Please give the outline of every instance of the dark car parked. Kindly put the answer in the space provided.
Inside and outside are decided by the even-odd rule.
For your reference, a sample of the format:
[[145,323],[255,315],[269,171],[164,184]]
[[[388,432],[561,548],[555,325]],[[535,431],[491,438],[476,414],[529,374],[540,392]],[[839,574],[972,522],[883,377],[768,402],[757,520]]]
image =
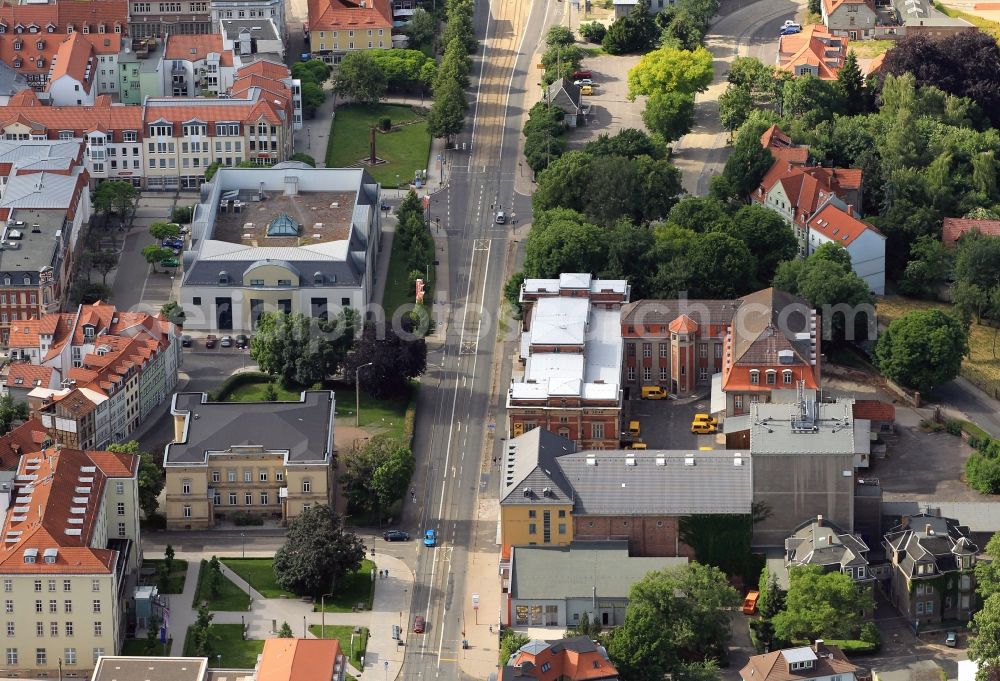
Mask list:
[[410,537],[408,533],[400,530],[388,530],[383,533],[383,539],[390,542],[399,541],[408,541]]
[[187,334],[183,334],[181,338],[181,343],[182,347],[193,347],[193,340],[191,336]]
[[212,349],[216,347],[218,340],[217,336],[213,334],[206,335],[205,346],[208,349]]
[[249,345],[249,337],[244,334],[239,334],[235,336],[235,346],[239,349],[246,349]]

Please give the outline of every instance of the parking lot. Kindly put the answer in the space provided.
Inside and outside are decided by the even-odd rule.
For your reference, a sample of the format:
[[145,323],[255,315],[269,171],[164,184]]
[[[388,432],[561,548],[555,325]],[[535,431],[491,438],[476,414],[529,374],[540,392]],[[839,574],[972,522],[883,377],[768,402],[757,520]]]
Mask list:
[[718,435],[697,435],[690,432],[692,419],[696,413],[708,413],[710,407],[708,395],[700,399],[670,400],[651,400],[631,399],[626,404],[626,417],[623,421],[623,427],[627,432],[629,420],[640,420],[641,440],[651,449],[697,450],[701,448],[724,449],[724,443],[716,443]]
[[586,143],[603,133],[612,135],[625,128],[634,128],[646,130],[641,118],[641,113],[645,106],[645,97],[638,97],[633,103],[627,100],[627,73],[639,60],[638,56],[618,56],[602,55],[584,60],[581,68],[592,71],[594,84],[592,95],[582,97],[583,102],[591,106],[585,125],[569,131],[567,136],[569,149],[577,149],[583,147]]

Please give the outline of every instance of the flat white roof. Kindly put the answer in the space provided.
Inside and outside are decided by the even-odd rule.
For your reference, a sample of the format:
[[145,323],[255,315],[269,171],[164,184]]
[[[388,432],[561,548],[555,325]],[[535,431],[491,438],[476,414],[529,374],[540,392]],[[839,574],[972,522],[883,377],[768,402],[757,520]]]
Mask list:
[[627,280],[594,279],[589,273],[562,273],[558,279],[526,279],[523,285],[523,290],[530,293],[547,292],[556,292],[562,289],[581,289],[588,290],[592,293],[597,293],[610,291],[625,294],[628,290],[628,284]]
[[793,648],[782,650],[782,655],[788,663],[793,663],[798,662],[813,661],[817,660],[816,653],[808,646],[803,647]]
[[[600,400],[612,400],[617,398],[621,373],[622,344],[619,310],[593,309],[587,299],[548,298],[540,300],[533,317],[529,340],[522,338],[522,356],[527,355],[523,381],[511,383],[510,396],[515,399],[544,399],[550,396],[579,396],[585,399]],[[582,354],[571,353],[529,352],[531,343],[548,344],[582,344],[585,348]],[[553,303],[543,310],[540,303]],[[541,322],[537,337],[534,329]]]
[[[793,421],[798,421],[799,405],[794,403],[752,403],[749,408],[751,453],[755,455],[772,453],[823,454],[854,454],[860,451],[855,440],[855,420],[853,416],[853,399],[845,399],[834,403],[808,402],[808,407],[811,418],[803,421],[812,424],[816,429],[793,428]],[[864,440],[868,439],[869,421],[858,420],[860,426],[857,430],[864,433]]]

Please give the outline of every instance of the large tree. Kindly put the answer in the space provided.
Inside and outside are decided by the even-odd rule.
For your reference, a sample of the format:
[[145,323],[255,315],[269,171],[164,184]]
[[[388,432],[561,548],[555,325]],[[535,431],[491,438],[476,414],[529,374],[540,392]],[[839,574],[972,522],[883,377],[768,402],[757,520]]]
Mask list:
[[734,229],[733,218],[729,211],[728,205],[712,197],[686,196],[673,206],[667,218],[669,223],[698,232],[718,231],[729,232]]
[[1000,533],[994,533],[983,550],[989,560],[978,560],[975,565],[976,589],[981,599],[985,600],[1000,592]]
[[417,8],[411,16],[410,20],[405,29],[406,34],[410,37],[411,44],[414,48],[418,48],[431,44],[437,32],[437,23],[432,14],[421,8]]
[[277,583],[283,588],[298,594],[317,598],[326,593],[338,593],[346,576],[359,568],[365,554],[365,547],[361,539],[352,532],[344,531],[341,517],[327,505],[318,505],[302,511],[291,523],[286,534],[286,541],[274,555],[273,568]]
[[108,450],[112,452],[133,454],[139,456],[138,485],[138,496],[139,504],[145,518],[151,519],[158,509],[158,497],[165,484],[165,475],[160,463],[161,457],[155,456],[151,453],[139,451],[139,441],[132,440],[122,444],[113,443],[108,446]]
[[634,52],[640,52],[650,49],[657,37],[657,27],[650,9],[650,0],[639,0],[633,7],[628,14],[615,20],[608,29],[602,39],[602,46],[609,54],[618,55]]
[[608,259],[603,228],[588,222],[584,216],[570,209],[554,209],[535,214],[533,225],[527,239],[524,268],[527,276],[534,278],[558,277],[561,272],[576,271],[596,273]]
[[415,467],[415,459],[409,447],[400,440],[386,436],[376,436],[367,442],[364,447],[352,451],[346,459],[345,471],[339,477],[346,497],[353,508],[376,513],[384,519],[392,504],[403,497],[409,487]]
[[848,639],[856,638],[860,631],[864,612],[872,607],[872,596],[866,588],[860,588],[849,575],[839,572],[824,572],[820,565],[791,568],[789,589],[785,598],[785,609],[772,618],[777,638],[787,641],[812,640],[819,638]]
[[428,130],[434,137],[447,139],[461,131],[464,125],[465,113],[468,105],[462,85],[454,80],[448,80],[437,85],[434,90],[434,100],[427,119]]
[[370,50],[357,50],[346,53],[339,65],[334,88],[338,95],[352,98],[359,103],[372,104],[376,103],[385,95],[388,84],[386,74]]
[[612,136],[606,133],[602,133],[596,138],[587,143],[584,150],[588,153],[595,156],[620,156],[632,159],[644,155],[653,158],[661,158],[664,154],[664,147],[641,130],[634,128],[623,128]]
[[762,286],[772,280],[778,266],[781,262],[795,258],[798,251],[798,243],[792,228],[775,212],[756,203],[739,208],[734,215],[731,228],[722,230],[741,241],[756,258],[756,279]]
[[344,371],[352,379],[360,367],[367,365],[358,374],[361,385],[365,392],[377,399],[401,395],[407,390],[408,382],[424,373],[427,365],[426,358],[427,352],[426,343],[423,338],[414,337],[405,324],[403,329],[397,331],[395,320],[386,320],[386,323],[367,323],[358,341],[355,350],[344,361]]
[[644,55],[638,64],[628,72],[628,98],[633,99],[639,95],[651,95],[656,92],[671,92],[689,95],[704,91],[713,80],[712,54],[703,47],[690,51],[667,47],[662,47]]
[[993,681],[1000,670],[1000,594],[994,593],[985,600],[982,607],[974,616],[972,626],[975,635],[970,642],[968,652],[970,658],[978,663],[978,669],[976,675],[977,681]]
[[624,624],[613,631],[608,640],[609,654],[624,677],[634,681],[661,681],[668,673],[684,679],[686,674],[697,672],[699,665],[689,668],[691,664],[703,659],[710,659],[722,650],[730,635],[728,609],[739,604],[739,595],[728,582],[725,574],[716,568],[693,562],[683,567],[651,572],[632,586]]
[[968,353],[968,342],[966,329],[959,320],[938,309],[912,311],[893,321],[877,341],[874,358],[876,365],[885,376],[907,387],[927,392],[957,376],[961,366],[962,358]]
[[752,287],[756,285],[757,262],[755,258],[746,244],[730,235],[716,232],[698,234],[687,253],[684,261],[688,275],[689,296],[693,298],[732,298],[744,294],[748,285]]
[[666,143],[670,143],[679,139],[692,129],[694,122],[694,95],[678,92],[654,92],[647,100],[646,105],[642,113],[642,119],[647,128],[657,135]]
[[722,173],[712,178],[711,196],[724,201],[748,202],[749,196],[758,186],[761,180],[774,163],[774,159],[769,150],[762,146],[759,139],[760,135],[745,125],[738,135],[732,152],[727,160]]
[[11,394],[8,392],[0,396],[0,436],[7,434],[12,429],[15,422],[28,420],[29,415],[28,407],[26,402],[15,403]]
[[99,184],[94,193],[92,204],[94,211],[105,215],[105,223],[111,213],[116,213],[122,226],[130,225],[135,213],[141,193],[139,189],[133,186],[130,182],[113,180],[109,180]]
[[267,312],[261,315],[257,321],[257,331],[251,340],[250,353],[262,370],[279,378],[285,386],[310,386],[337,372],[353,344],[357,322],[357,312],[350,309],[343,309],[335,320],[329,321],[308,317],[300,313]]

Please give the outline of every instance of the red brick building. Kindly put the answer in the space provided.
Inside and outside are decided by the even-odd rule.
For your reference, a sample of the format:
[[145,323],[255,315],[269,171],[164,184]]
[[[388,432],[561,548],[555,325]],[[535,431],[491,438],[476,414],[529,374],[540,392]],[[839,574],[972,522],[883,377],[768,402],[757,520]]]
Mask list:
[[520,299],[524,309],[519,371],[515,370],[507,396],[508,431],[512,438],[539,426],[575,442],[580,447],[591,449],[617,448],[620,438],[622,340],[620,330],[620,308],[629,301],[630,288],[624,280],[595,280],[588,274],[562,274],[559,279],[528,279],[522,286]]

